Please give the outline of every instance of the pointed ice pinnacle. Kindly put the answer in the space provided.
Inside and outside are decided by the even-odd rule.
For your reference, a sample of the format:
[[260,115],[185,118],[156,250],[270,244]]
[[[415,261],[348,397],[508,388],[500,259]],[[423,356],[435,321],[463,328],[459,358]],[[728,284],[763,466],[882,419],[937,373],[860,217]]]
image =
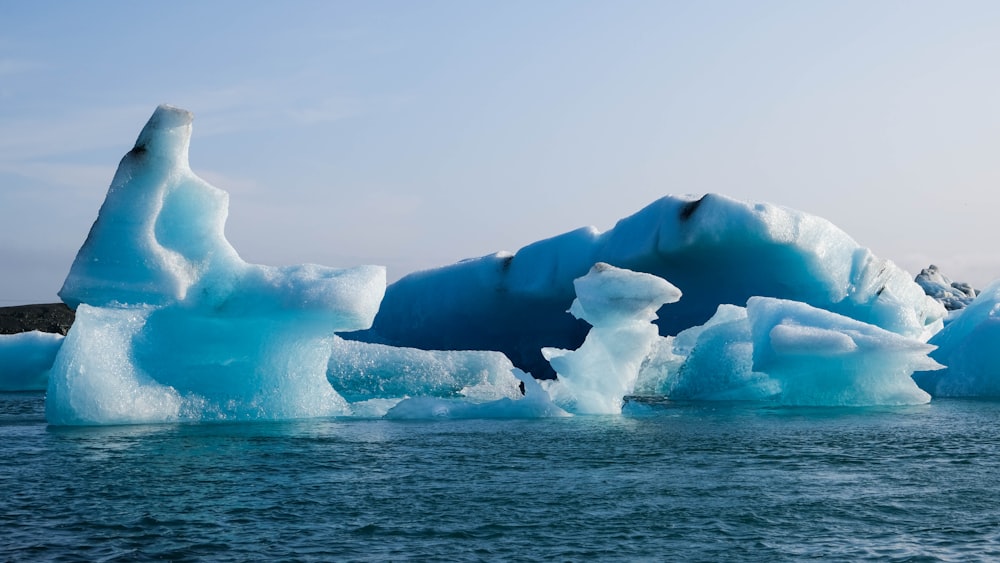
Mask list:
[[224,235],[229,195],[196,176],[187,164],[192,115],[181,109],[159,106],[140,134],[135,147],[124,157],[88,237],[76,258],[59,296],[78,309],[76,320],[55,360],[49,378],[46,415],[51,424],[97,424],[219,419],[281,419],[345,414],[349,407],[326,380],[334,331],[357,330],[370,326],[385,290],[385,268],[376,265],[339,269],[309,264],[280,267],[244,263]]
[[188,156],[193,116],[187,110],[161,105],[155,111],[139,135],[134,148],[122,159],[97,217],[58,295],[74,310],[81,303],[102,307],[114,303],[140,303],[160,305],[184,298],[189,287],[214,263],[236,264],[240,258],[224,236],[224,226],[228,211],[228,194],[204,182],[190,170]]

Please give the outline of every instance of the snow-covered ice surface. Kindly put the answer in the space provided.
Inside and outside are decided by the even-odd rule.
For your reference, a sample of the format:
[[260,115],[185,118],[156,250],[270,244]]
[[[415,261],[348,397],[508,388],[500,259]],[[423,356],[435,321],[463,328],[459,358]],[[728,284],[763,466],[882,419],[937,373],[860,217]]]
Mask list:
[[49,369],[52,365],[63,341],[63,335],[36,331],[10,335],[0,335],[0,391],[37,391],[46,389]]
[[489,349],[503,352],[518,366],[540,377],[552,373],[539,350],[544,347],[575,349],[581,345],[590,327],[565,313],[574,299],[573,280],[584,275],[597,261],[662,277],[681,289],[685,297],[658,320],[661,335],[674,334],[707,321],[721,304],[743,305],[752,296],[766,296],[804,302],[910,337],[926,339],[940,328],[945,311],[942,305],[926,295],[907,272],[873,254],[825,219],[772,204],[743,202],[714,194],[700,196],[666,196],[620,222],[606,233],[586,227],[529,245],[514,254],[499,253],[407,276],[389,286],[372,329],[347,338],[428,349]]

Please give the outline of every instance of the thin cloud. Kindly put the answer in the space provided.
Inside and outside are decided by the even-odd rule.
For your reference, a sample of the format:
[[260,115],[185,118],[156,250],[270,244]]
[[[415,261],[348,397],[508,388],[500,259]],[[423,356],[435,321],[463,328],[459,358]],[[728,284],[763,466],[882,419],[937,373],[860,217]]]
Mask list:
[[0,154],[8,162],[46,159],[71,153],[126,145],[130,145],[138,133],[137,123],[141,123],[154,109],[146,106],[130,105],[121,107],[90,108],[68,113],[55,113],[4,120],[0,118]]
[[102,186],[106,188],[110,183],[113,177],[116,164],[100,165],[72,164],[53,162],[0,162],[0,172],[12,174],[58,186],[75,188],[80,187],[91,188],[95,186]]
[[6,58],[0,58],[0,77],[7,77],[43,68],[45,65],[32,61],[20,59]]
[[286,113],[297,122],[307,125],[337,121],[361,114],[360,104],[358,100],[344,97],[336,97],[322,100],[313,105],[287,110]]

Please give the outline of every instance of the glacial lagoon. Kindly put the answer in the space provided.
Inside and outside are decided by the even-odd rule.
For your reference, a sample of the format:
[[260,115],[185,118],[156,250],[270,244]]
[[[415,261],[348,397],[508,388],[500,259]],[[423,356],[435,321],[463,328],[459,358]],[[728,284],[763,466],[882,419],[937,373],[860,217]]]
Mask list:
[[0,394],[0,433],[5,455],[0,456],[0,558],[13,561],[280,560],[564,560],[783,561],[811,559],[854,561],[928,561],[989,560],[1000,556],[1000,401],[941,399],[919,406],[856,408],[787,408],[748,403],[628,402],[623,415],[533,419],[396,421],[328,418],[258,423],[192,423],[88,427],[53,427],[45,423],[43,397],[40,393]]

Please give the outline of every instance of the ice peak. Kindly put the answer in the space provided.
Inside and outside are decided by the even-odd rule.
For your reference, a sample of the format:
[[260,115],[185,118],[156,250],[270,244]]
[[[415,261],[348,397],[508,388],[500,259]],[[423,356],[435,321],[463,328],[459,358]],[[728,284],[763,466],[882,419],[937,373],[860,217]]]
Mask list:
[[188,159],[188,153],[194,116],[192,112],[178,107],[163,104],[158,106],[141,131],[129,156],[153,156],[167,159],[175,163],[187,165]]

